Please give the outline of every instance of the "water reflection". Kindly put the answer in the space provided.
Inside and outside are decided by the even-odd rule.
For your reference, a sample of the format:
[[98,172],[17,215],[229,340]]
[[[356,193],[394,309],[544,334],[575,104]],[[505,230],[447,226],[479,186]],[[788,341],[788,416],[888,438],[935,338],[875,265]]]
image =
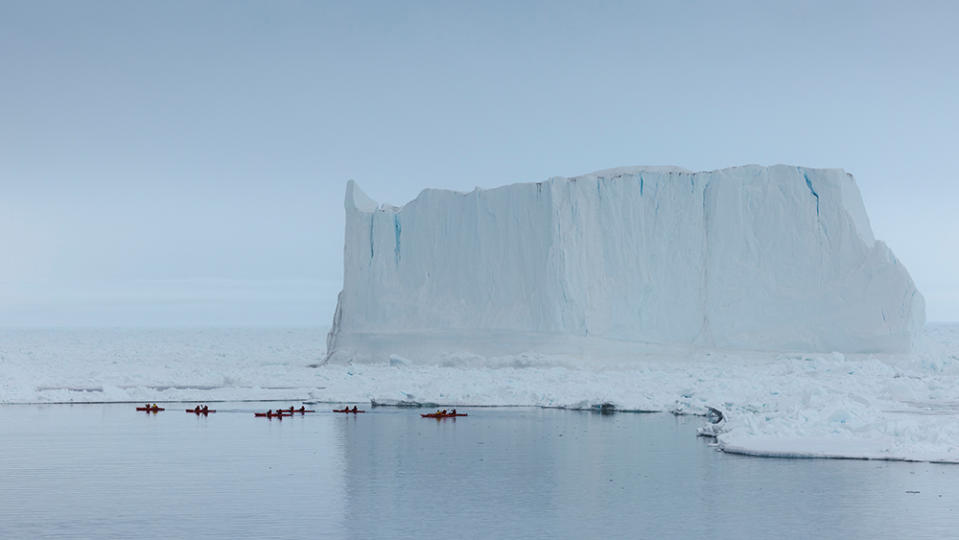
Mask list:
[[536,409],[472,409],[469,417],[442,421],[421,418],[416,410],[377,409],[361,415],[318,414],[272,421],[252,416],[253,404],[218,404],[210,417],[186,415],[174,406],[156,416],[135,412],[132,405],[0,406],[0,538],[621,538],[786,538],[839,537],[950,538],[959,524],[959,466],[856,461],[763,459],[721,454],[693,435],[701,419],[658,414],[598,414]]
[[[921,464],[751,458],[721,454],[693,434],[701,419],[666,415],[603,415],[552,410],[478,409],[456,422],[421,419],[415,411],[380,409],[375,414],[339,424],[348,448],[346,481],[349,500],[346,523],[350,538],[584,538],[605,536],[638,538],[861,537],[941,537],[959,522],[951,510],[959,494],[959,468]],[[923,501],[905,492],[910,486],[936,493]]]
[[278,422],[252,418],[252,404],[217,404],[218,412],[207,417],[188,415],[175,405],[156,415],[135,412],[132,405],[34,406],[0,406],[0,472],[0,538],[268,538],[281,537],[342,538],[343,501],[328,494],[344,492],[343,444],[337,444],[335,425],[327,419],[289,419]]

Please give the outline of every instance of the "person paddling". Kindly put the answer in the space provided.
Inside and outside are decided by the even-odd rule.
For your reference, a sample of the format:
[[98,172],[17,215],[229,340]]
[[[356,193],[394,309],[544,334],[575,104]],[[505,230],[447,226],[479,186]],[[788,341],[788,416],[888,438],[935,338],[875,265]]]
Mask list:
[[358,410],[357,406],[355,404],[352,409],[352,412],[356,413]]

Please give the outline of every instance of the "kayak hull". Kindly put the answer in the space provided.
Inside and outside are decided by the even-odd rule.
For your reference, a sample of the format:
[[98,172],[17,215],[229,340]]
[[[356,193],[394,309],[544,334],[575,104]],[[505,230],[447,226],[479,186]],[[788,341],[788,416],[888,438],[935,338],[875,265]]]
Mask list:
[[137,411],[150,412],[156,412],[163,411],[166,409],[164,408],[153,408],[137,407],[136,409]]
[[365,413],[365,411],[361,410],[354,411],[352,410],[334,410],[331,412],[338,413],[343,413],[354,414]]
[[468,413],[445,414],[429,413],[427,414],[421,414],[421,417],[428,418],[434,418],[438,419],[447,418],[463,417],[468,416]]

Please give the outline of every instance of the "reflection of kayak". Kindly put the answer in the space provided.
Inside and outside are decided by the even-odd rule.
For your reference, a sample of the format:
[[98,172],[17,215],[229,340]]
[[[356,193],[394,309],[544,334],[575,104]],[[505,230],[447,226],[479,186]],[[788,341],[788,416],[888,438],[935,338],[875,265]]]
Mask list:
[[421,417],[428,418],[443,418],[460,417],[464,417],[469,415],[466,413],[454,413],[456,414],[448,413],[445,414],[441,413],[430,413],[426,414],[421,414]]
[[138,411],[153,412],[164,411],[165,409],[161,407],[154,408],[150,407],[136,407],[137,412]]
[[331,412],[338,413],[354,413],[354,414],[359,413],[363,413],[366,411],[361,410],[357,410],[355,411],[351,409],[349,409],[335,410],[335,409]]
[[186,411],[187,413],[202,414],[214,413],[217,411],[215,410],[201,410],[187,409]]

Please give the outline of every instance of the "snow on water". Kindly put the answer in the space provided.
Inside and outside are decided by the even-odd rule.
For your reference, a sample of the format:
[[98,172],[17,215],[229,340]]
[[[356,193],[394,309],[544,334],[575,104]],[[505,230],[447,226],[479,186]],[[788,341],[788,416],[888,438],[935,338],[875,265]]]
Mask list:
[[538,353],[494,356],[450,355],[445,363],[427,365],[399,355],[377,363],[322,363],[324,332],[319,329],[35,330],[0,330],[0,403],[274,399],[334,401],[413,401],[457,405],[528,405],[586,408],[608,403],[619,409],[705,414],[707,406],[721,410],[726,420],[717,430],[719,446],[727,451],[758,455],[885,458],[959,462],[959,325],[927,325],[914,354],[807,354],[692,350],[660,348],[626,358],[614,350],[607,359],[594,351],[587,368],[575,353],[564,356]]
[[[874,237],[854,178],[841,170],[752,166],[696,173],[676,168],[626,168],[465,193],[430,189],[402,207],[378,206],[352,182],[347,184],[344,282],[329,339],[330,354],[349,360],[385,360],[389,354],[443,361],[438,355],[450,350],[489,356],[520,353],[567,338],[577,346],[596,339],[689,345],[705,348],[862,352],[907,352],[924,324],[924,302],[906,270],[885,245]],[[455,349],[438,349],[441,341],[456,343]]]

